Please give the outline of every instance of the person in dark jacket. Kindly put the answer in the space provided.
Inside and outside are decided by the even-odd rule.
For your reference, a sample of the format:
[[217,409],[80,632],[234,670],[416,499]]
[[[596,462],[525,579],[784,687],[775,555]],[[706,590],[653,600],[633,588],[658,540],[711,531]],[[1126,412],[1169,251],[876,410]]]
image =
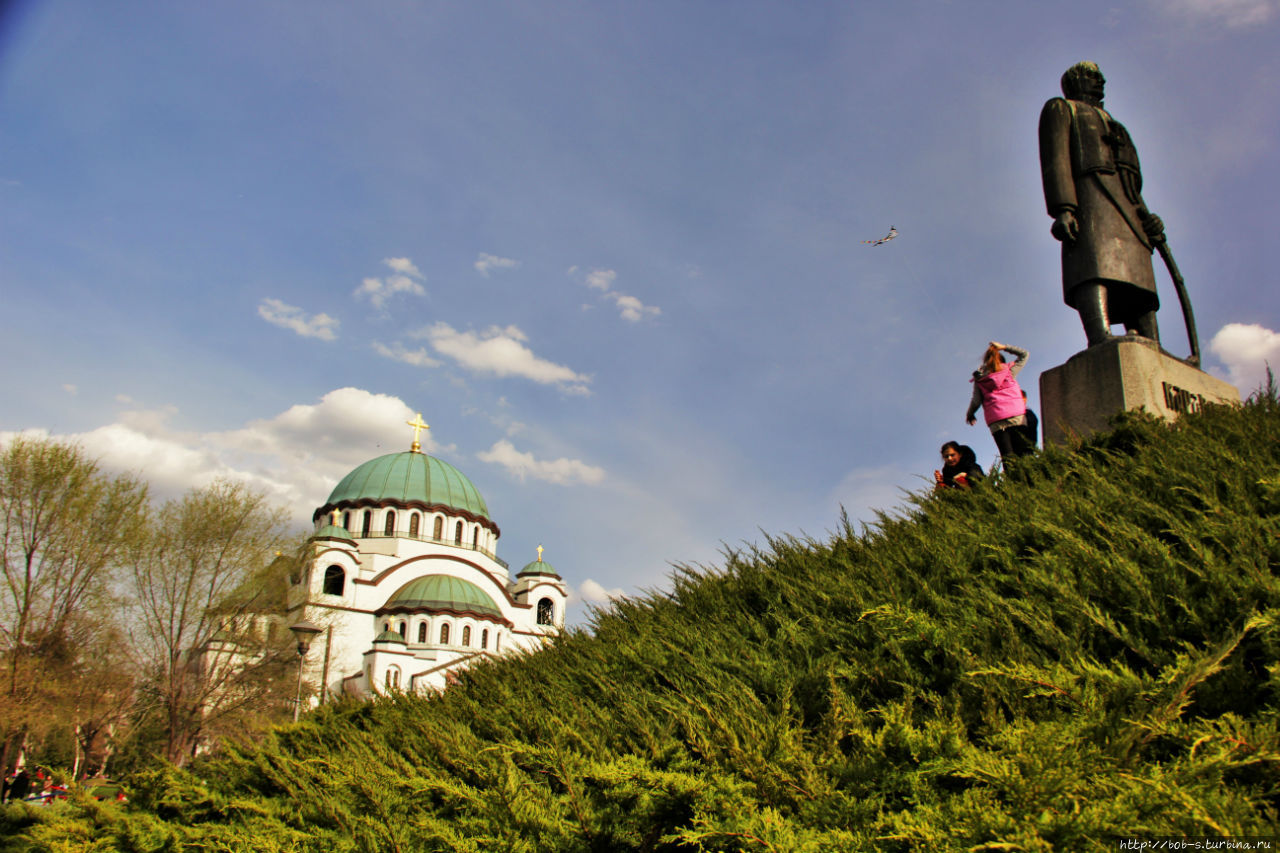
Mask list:
[[25,768],[18,772],[9,787],[9,802],[20,802],[25,800],[30,790],[31,779]]
[[[1025,422],[1019,430],[1021,437],[1022,450],[1016,455],[1023,455],[1032,451],[1038,446],[1039,431],[1037,415],[1028,407],[1025,412]],[[1024,389],[1022,396],[1025,405],[1027,397]]]
[[976,455],[970,446],[961,445],[954,441],[949,441],[941,447],[941,454],[944,465],[941,470],[935,470],[935,491],[949,488],[968,489],[984,477],[982,469],[976,462]]

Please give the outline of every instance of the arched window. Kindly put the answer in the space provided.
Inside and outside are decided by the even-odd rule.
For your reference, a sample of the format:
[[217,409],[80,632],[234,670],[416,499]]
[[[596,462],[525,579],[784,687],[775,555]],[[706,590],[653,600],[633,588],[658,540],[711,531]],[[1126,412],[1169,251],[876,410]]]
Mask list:
[[428,626],[428,622],[424,621],[418,625],[417,640],[418,643],[423,644],[427,642]]
[[450,635],[450,625],[447,623],[442,623],[440,631],[440,644],[445,645],[449,645]]
[[331,565],[326,568],[323,582],[322,591],[324,594],[341,596],[344,592],[345,578],[345,572],[339,565]]
[[456,524],[455,531],[455,544],[461,545],[463,540],[463,523],[460,519]]
[[387,669],[385,680],[386,687],[389,689],[397,689],[400,684],[400,669],[396,666],[392,666]]
[[501,633],[495,635],[495,652],[500,652],[501,646]]
[[542,625],[553,625],[554,607],[552,600],[548,598],[542,598],[537,605],[537,624]]
[[396,529],[395,525],[396,519],[396,514],[393,510],[386,513],[384,528],[384,535],[389,537],[395,533]]
[[362,533],[362,537],[368,538],[370,534],[372,521],[372,513],[370,510],[366,510],[363,514]]
[[481,649],[487,649],[488,645],[489,631],[488,629],[484,629],[481,634]]
[[472,550],[478,550],[479,544],[479,537],[480,529],[478,524],[473,530],[472,545]]
[[350,533],[351,516],[350,511],[343,513],[343,527]]
[[464,646],[470,646],[471,640],[471,626],[464,626],[462,630],[462,635],[461,644]]
[[402,640],[406,638],[407,632],[407,627],[405,622],[401,621],[398,626],[398,632]]
[[440,516],[436,516],[434,520],[433,539],[440,541],[443,537],[443,518]]
[[417,538],[419,533],[419,522],[420,518],[418,513],[415,512],[411,514],[409,526],[409,536],[412,538]]

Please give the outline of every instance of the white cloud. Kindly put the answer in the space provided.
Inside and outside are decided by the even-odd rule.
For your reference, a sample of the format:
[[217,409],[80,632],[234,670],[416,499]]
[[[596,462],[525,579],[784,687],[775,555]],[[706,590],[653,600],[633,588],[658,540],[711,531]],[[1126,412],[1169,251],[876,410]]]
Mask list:
[[561,485],[580,483],[591,485],[599,484],[605,477],[605,471],[601,468],[589,465],[579,460],[561,457],[555,460],[537,460],[531,453],[518,451],[508,440],[498,440],[489,450],[476,454],[480,460],[500,465],[522,481],[528,477]]
[[[612,285],[617,278],[617,271],[605,269],[594,269],[585,276],[585,283],[589,288],[601,290],[604,296],[613,300],[618,308],[621,317],[630,322],[638,322],[647,317],[655,317],[661,314],[661,308],[644,305],[638,298],[612,289]],[[570,267],[570,275],[578,268]],[[584,310],[589,306],[583,305]]]
[[421,279],[425,277],[409,258],[385,258],[382,262],[394,271],[404,275],[412,276]]
[[490,270],[497,269],[510,269],[518,266],[519,262],[512,259],[501,257],[486,253],[480,253],[477,260],[474,264],[474,268],[483,276],[488,277]]
[[587,394],[590,377],[576,372],[569,368],[537,357],[525,344],[527,338],[517,326],[500,327],[492,326],[481,332],[459,332],[445,322],[439,322],[418,333],[418,337],[424,337],[437,353],[451,358],[465,368],[480,373],[490,373],[500,377],[517,376],[543,384],[555,384],[570,393]]
[[626,597],[624,591],[620,588],[607,589],[593,579],[585,579],[577,588],[571,592],[571,601],[576,600],[591,604],[601,604],[606,603],[613,599]]
[[660,307],[643,305],[640,300],[633,296],[611,293],[610,296],[614,297],[623,319],[636,323],[645,317],[653,317],[661,314]]
[[1193,24],[1219,23],[1232,28],[1243,28],[1257,26],[1267,22],[1275,13],[1280,5],[1276,0],[1155,0],[1150,4],[1163,14],[1182,18]]
[[289,305],[280,300],[266,297],[258,307],[258,314],[269,323],[290,330],[303,337],[312,337],[331,342],[337,338],[336,331],[340,321],[324,313],[308,315],[299,307]]
[[389,347],[379,342],[374,342],[372,346],[375,351],[385,357],[418,367],[431,368],[440,366],[441,362],[429,356],[424,348],[419,348],[415,350],[408,350],[398,343],[396,343]]
[[1266,383],[1266,367],[1271,366],[1273,373],[1280,374],[1280,334],[1257,324],[1230,323],[1221,328],[1210,341],[1209,348],[1227,368],[1229,380],[1246,396]]
[[586,286],[605,291],[610,291],[613,282],[617,279],[617,271],[595,269],[586,275]]
[[66,383],[61,386],[63,390],[67,393],[71,395],[76,395],[78,392],[78,386],[74,384],[70,383]]
[[384,258],[383,263],[393,270],[393,274],[385,278],[367,277],[353,293],[356,298],[367,297],[375,308],[382,308],[390,297],[398,293],[408,293],[419,296],[424,296],[426,292],[420,281],[425,278],[409,258]]
[[[173,407],[119,412],[116,422],[87,432],[51,437],[80,444],[90,456],[99,459],[105,471],[140,473],[158,498],[171,498],[220,478],[243,482],[268,494],[271,499],[288,508],[296,521],[307,522],[342,476],[377,454],[409,449],[412,432],[405,424],[416,413],[400,398],[348,387],[326,393],[317,404],[297,404],[272,418],[253,421],[238,429],[210,432],[182,431],[170,425],[178,411]],[[422,434],[423,449],[435,453],[438,448],[429,431]],[[50,437],[46,431],[26,431],[25,436]],[[8,442],[16,433],[0,433],[0,445]]]

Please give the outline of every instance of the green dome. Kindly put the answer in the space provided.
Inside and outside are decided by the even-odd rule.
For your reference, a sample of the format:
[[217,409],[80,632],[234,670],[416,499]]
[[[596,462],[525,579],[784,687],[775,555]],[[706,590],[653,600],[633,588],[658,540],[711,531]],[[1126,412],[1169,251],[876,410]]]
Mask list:
[[389,642],[405,644],[403,637],[397,632],[386,630],[377,635],[373,641],[374,643],[383,642]]
[[441,505],[489,519],[487,504],[468,478],[450,464],[420,452],[407,451],[382,456],[366,462],[352,471],[334,488],[326,503],[331,506],[344,502],[393,500],[404,503],[418,502],[429,505]]
[[352,540],[353,538],[349,532],[343,527],[339,525],[329,524],[323,527],[314,534],[314,538],[338,538],[346,540]]
[[407,584],[391,597],[383,609],[403,608],[416,609],[447,610],[501,616],[501,612],[490,596],[478,586],[470,582],[453,576],[436,574],[419,578]]
[[524,566],[518,574],[518,576],[531,575],[550,575],[559,578],[560,576],[553,566],[549,562],[542,560],[534,560]]

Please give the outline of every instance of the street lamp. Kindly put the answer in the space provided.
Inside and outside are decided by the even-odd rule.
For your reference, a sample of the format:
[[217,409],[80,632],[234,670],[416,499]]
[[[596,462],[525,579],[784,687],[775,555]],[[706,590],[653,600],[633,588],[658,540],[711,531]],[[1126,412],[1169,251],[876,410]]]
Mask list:
[[297,640],[298,666],[298,674],[295,705],[293,713],[293,721],[297,723],[300,713],[303,679],[303,663],[312,641],[316,635],[322,633],[323,629],[305,620],[290,626],[290,630]]

